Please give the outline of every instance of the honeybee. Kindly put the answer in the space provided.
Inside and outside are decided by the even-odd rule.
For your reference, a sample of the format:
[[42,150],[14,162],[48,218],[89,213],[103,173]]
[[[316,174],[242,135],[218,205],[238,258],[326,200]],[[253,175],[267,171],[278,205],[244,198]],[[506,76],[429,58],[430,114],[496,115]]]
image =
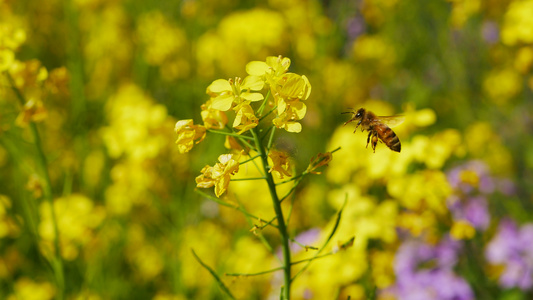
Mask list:
[[360,124],[362,128],[361,131],[367,130],[369,132],[367,140],[367,148],[371,139],[372,141],[371,145],[374,152],[378,141],[378,138],[393,151],[400,152],[401,150],[401,142],[396,134],[389,126],[399,125],[404,120],[403,116],[377,116],[372,112],[361,108],[356,111],[349,112],[345,112],[342,114],[351,113],[354,115],[351,119],[344,123],[344,125],[354,121],[358,121],[356,128],[355,126],[354,134],[359,126]]

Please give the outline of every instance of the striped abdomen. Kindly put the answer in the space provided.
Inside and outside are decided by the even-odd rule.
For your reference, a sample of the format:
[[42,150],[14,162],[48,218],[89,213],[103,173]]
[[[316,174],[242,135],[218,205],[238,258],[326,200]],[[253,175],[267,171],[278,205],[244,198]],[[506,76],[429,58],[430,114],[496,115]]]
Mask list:
[[374,130],[376,131],[378,137],[392,150],[398,152],[400,152],[401,148],[401,143],[398,137],[395,133],[391,128],[384,124],[379,124],[374,126]]

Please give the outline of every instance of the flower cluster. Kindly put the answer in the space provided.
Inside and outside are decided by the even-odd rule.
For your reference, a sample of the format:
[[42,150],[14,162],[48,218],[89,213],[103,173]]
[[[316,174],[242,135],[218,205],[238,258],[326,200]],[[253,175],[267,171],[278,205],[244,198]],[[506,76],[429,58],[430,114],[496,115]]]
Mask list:
[[307,106],[301,101],[307,99],[311,92],[311,86],[306,76],[302,76],[292,73],[286,73],[290,65],[290,60],[286,58],[280,58],[270,57],[264,62],[253,62],[247,65],[247,72],[257,76],[261,76],[270,87],[270,91],[274,97],[274,104],[277,109],[277,114],[272,123],[278,128],[282,128],[290,132],[300,132],[302,128],[299,122],[306,114]]
[[[175,130],[178,135],[176,143],[181,154],[190,151],[194,145],[202,141],[205,137],[207,130],[224,130],[228,122],[227,112],[233,110],[234,114],[232,125],[232,132],[223,131],[226,136],[226,147],[232,149],[241,151],[244,145],[248,148],[253,147],[247,141],[254,137],[249,135],[250,131],[259,125],[259,121],[274,113],[271,123],[277,128],[282,128],[289,132],[300,132],[302,128],[299,122],[306,114],[306,105],[302,102],[310,96],[311,86],[306,76],[287,72],[290,65],[290,59],[272,56],[267,58],[265,62],[253,61],[246,65],[246,70],[249,75],[243,79],[237,77],[233,79],[219,79],[214,81],[207,87],[206,92],[211,98],[201,106],[201,115],[204,125],[195,125],[192,119],[181,120],[176,123]],[[238,158],[233,159],[230,155],[223,155],[219,157],[220,163],[213,167],[207,166],[202,170],[202,174],[196,178],[198,187],[205,188],[215,186],[215,193],[218,197],[226,191],[230,180],[229,176],[238,171]],[[281,178],[292,175],[289,156],[284,152],[269,148],[268,156],[273,164],[268,173],[274,172]],[[270,111],[264,112],[267,105],[271,107]],[[265,87],[269,87],[265,97]],[[254,103],[263,101],[260,105]],[[228,168],[226,164],[232,162]]]
[[489,211],[487,197],[496,191],[498,191],[506,195],[511,195],[514,189],[512,184],[509,180],[496,178],[491,176],[487,165],[480,161],[474,160],[454,168],[447,173],[447,179],[453,192],[447,199],[447,205],[454,222],[451,229],[451,236],[457,239],[468,239],[473,237],[476,230],[484,232],[488,227],[491,217]]
[[453,271],[458,259],[461,247],[460,243],[449,238],[445,238],[439,244],[435,245],[428,244],[418,240],[409,240],[403,243],[397,251],[394,263],[394,270],[396,277],[396,283],[389,288],[383,291],[383,298],[394,295],[395,299],[423,299],[464,300],[475,299],[474,294],[471,288],[467,282]]
[[510,219],[505,219],[500,222],[497,233],[487,245],[485,251],[485,256],[487,260],[491,265],[496,266],[499,285],[507,289],[516,287],[524,291],[529,290],[533,287],[533,253],[530,246],[533,245],[533,223],[528,223],[518,227],[516,223]]

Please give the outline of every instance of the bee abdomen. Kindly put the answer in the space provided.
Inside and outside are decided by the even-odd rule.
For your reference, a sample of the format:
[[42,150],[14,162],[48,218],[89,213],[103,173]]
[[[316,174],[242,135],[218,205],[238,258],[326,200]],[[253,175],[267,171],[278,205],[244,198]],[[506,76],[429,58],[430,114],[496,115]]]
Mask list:
[[394,151],[399,152],[401,151],[401,143],[398,137],[393,130],[388,127],[383,131],[383,134],[382,139],[389,148]]

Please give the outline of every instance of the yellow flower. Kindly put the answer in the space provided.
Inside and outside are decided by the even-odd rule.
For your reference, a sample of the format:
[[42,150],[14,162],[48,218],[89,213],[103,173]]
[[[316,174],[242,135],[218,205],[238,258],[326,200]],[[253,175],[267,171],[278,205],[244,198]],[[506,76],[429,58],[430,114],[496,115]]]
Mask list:
[[15,123],[20,127],[26,127],[31,121],[35,122],[39,122],[44,120],[47,118],[48,114],[47,110],[44,108],[43,103],[39,100],[29,99],[25,104],[22,111],[21,111],[16,119]]
[[25,62],[15,61],[11,64],[9,71],[14,80],[16,87],[22,90],[29,88],[40,88],[41,84],[48,78],[48,72],[45,67],[41,66],[41,62],[37,60],[30,60]]
[[290,65],[290,58],[284,58],[280,55],[281,56],[271,56],[267,57],[265,62],[259,61],[252,61],[246,65],[246,69],[247,73],[251,75],[265,77],[267,82],[275,82],[272,80],[281,76],[286,73]]
[[259,101],[265,98],[261,93],[253,92],[251,91],[259,91],[263,88],[264,83],[259,76],[248,76],[243,80],[237,77],[235,80],[229,79],[230,80],[218,79],[209,85],[206,92],[213,97],[212,102],[212,108],[217,110],[226,111],[230,109],[234,103],[237,105],[246,101],[251,102]]
[[225,154],[218,157],[219,163],[212,167],[208,165],[204,167],[201,171],[202,174],[196,177],[197,187],[202,188],[209,188],[215,185],[215,193],[218,198],[227,190],[230,180],[230,176],[235,174],[239,169],[239,163],[238,161],[241,155],[241,154],[236,155],[230,154]]
[[284,176],[288,176],[291,177],[290,168],[291,168],[288,154],[285,152],[279,151],[272,149],[268,152],[268,156],[272,161],[272,166],[270,170],[269,171],[270,173],[274,172],[278,174],[278,175],[281,180]]
[[[26,34],[24,30],[20,28],[15,28],[17,27],[12,25],[19,22],[12,22],[8,19],[0,24],[0,48],[3,50],[9,50],[16,51],[26,40]],[[5,9],[4,5],[0,5],[4,9]],[[1,17],[5,17],[4,13]]]
[[484,80],[483,87],[485,92],[493,102],[500,105],[505,104],[512,98],[519,94],[522,90],[522,78],[518,72],[511,68],[499,70],[494,70],[489,73]]
[[511,46],[522,43],[533,43],[533,31],[530,29],[533,28],[533,0],[524,0],[522,1],[513,1],[509,6],[508,10],[505,14],[501,33],[502,41],[505,44]]
[[12,50],[8,49],[0,49],[0,72],[7,70],[10,68],[15,59],[15,56]]
[[223,129],[228,121],[226,114],[222,111],[212,108],[212,100],[208,100],[205,104],[202,104],[201,109],[202,109],[201,114],[202,120],[204,121],[204,125],[206,129],[214,128],[215,129]]
[[370,256],[372,268],[371,267],[372,276],[377,287],[382,289],[388,287],[394,283],[394,272],[393,268],[394,258],[394,253],[389,251],[380,251],[379,250],[372,252]]
[[255,115],[255,113],[251,106],[245,102],[235,107],[235,109],[237,112],[236,116],[234,120],[233,127],[240,130],[237,134],[240,134],[248,130],[257,126],[259,121],[259,120]]
[[475,228],[467,221],[461,220],[453,223],[451,230],[450,228],[450,234],[455,240],[469,239],[473,238],[475,234]]
[[479,12],[481,5],[481,0],[447,0],[451,2],[453,6],[451,16],[451,22],[454,27],[458,28],[462,28],[463,26],[468,20],[471,16]]
[[7,296],[7,300],[28,299],[40,299],[44,300],[53,299],[56,293],[56,289],[53,284],[45,281],[43,282],[37,282],[25,277],[20,277],[15,283],[13,287],[14,291],[12,292],[14,293]]
[[292,73],[286,73],[290,65],[290,59],[280,56],[276,57],[267,57],[266,62],[257,61],[253,61],[247,64],[246,69],[251,76],[256,76],[263,79],[270,86],[270,90],[275,100],[275,104],[277,107],[277,117],[273,120],[273,124],[278,128],[282,128],[290,132],[301,132],[301,126],[297,121],[302,119],[306,113],[306,105],[301,102],[301,100],[306,100],[309,96],[311,92],[311,86],[307,77]]
[[299,101],[295,101],[286,107],[286,110],[278,115],[277,117],[273,119],[273,124],[278,128],[282,128],[289,132],[293,132],[297,133],[301,132],[302,128],[301,124],[296,121],[303,119],[306,113],[306,105]]
[[157,157],[163,148],[167,147],[168,139],[166,130],[174,121],[168,117],[166,107],[160,104],[157,104],[138,87],[132,84],[121,85],[115,94],[110,97],[106,104],[106,116],[110,125],[101,129],[101,135],[109,154],[113,158],[118,158],[124,156],[125,158],[140,161]]
[[306,76],[302,76],[292,73],[286,73],[276,81],[274,85],[271,86],[271,90],[276,102],[278,115],[273,121],[273,124],[278,128],[283,128],[290,132],[301,132],[301,125],[296,121],[303,119],[306,113],[306,105],[300,101],[305,100],[309,97],[311,90],[311,86]]
[[[302,100],[306,100],[309,96],[311,92],[311,86],[306,76],[304,74],[303,76],[293,73],[287,73],[281,77],[277,80],[273,89],[274,95],[278,100],[282,100],[287,103],[278,104],[278,106],[285,105],[293,101]],[[283,111],[285,107],[278,107],[278,111]]]
[[85,196],[80,194],[72,194],[55,200],[52,207],[48,201],[40,204],[40,221],[38,229],[41,239],[40,245],[42,253],[46,256],[53,252],[56,235],[53,218],[52,209],[55,211],[55,216],[60,235],[60,248],[62,257],[68,260],[73,260],[77,258],[80,251],[83,251],[87,245],[94,241],[96,230],[105,218],[106,214],[104,207],[95,205],[93,201]]
[[175,131],[178,135],[178,139],[176,140],[176,144],[178,144],[178,148],[180,153],[185,153],[191,150],[194,144],[198,144],[205,138],[206,132],[206,128],[201,125],[194,125],[192,119],[187,119],[178,121],[175,126]]

